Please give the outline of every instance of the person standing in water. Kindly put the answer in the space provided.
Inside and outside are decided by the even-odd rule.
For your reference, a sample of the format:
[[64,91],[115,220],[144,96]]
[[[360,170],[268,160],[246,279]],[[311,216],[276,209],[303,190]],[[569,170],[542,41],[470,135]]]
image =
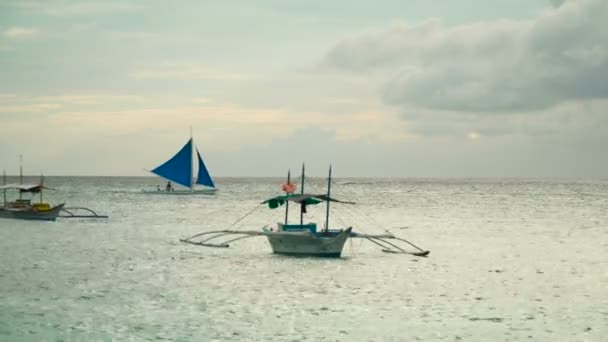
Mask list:
[[173,189],[172,185],[170,181],[169,180],[166,186],[166,191],[168,192],[173,191]]

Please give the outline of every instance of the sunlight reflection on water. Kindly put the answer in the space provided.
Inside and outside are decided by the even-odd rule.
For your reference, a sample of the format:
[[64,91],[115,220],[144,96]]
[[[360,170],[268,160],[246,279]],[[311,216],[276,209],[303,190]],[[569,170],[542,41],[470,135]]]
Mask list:
[[[429,259],[381,253],[374,245],[356,239],[346,243],[343,259],[290,258],[274,255],[264,238],[245,240],[227,249],[208,249],[178,243],[179,239],[206,230],[225,229],[253,207],[260,209],[233,228],[254,229],[282,220],[283,211],[270,211],[258,203],[278,192],[282,179],[219,179],[217,196],[154,196],[142,194],[141,189],[157,185],[155,178],[49,177],[45,180],[52,189],[45,197],[55,203],[65,201],[70,206],[86,206],[111,217],[106,220],[59,220],[55,223],[0,220],[0,341],[72,340],[180,340],[323,341],[486,340],[601,340],[608,332],[608,297],[605,289],[608,265],[608,181],[528,180],[336,179],[334,197],[359,202],[353,207],[333,206],[331,223],[361,232],[380,233],[387,229],[432,251]],[[323,223],[324,209],[315,207],[306,218]],[[324,191],[324,179],[311,179],[311,190]]]

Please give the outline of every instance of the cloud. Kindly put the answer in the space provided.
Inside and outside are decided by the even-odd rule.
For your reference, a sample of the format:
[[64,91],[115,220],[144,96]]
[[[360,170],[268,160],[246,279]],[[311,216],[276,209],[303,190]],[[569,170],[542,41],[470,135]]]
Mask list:
[[36,101],[49,101],[62,103],[68,105],[84,105],[107,104],[130,103],[141,103],[144,101],[144,97],[136,95],[125,95],[103,94],[98,94],[91,93],[87,94],[75,94],[53,95],[47,95],[35,97],[31,100]]
[[547,109],[566,101],[608,98],[608,36],[605,24],[608,20],[608,2],[604,0],[565,1],[560,7],[547,9],[532,20],[486,22],[448,27],[437,19],[409,25],[399,24],[341,41],[330,50],[325,59],[325,64],[337,69],[356,74],[382,75],[381,92],[386,103],[407,108],[415,107],[466,113],[509,113]]
[[[44,171],[68,174],[98,172],[107,174],[138,173],[142,167],[150,167],[161,160],[162,156],[174,153],[189,133],[188,126],[193,127],[194,135],[206,156],[228,156],[255,161],[257,157],[247,154],[253,151],[264,150],[266,146],[273,146],[283,153],[285,149],[277,146],[274,142],[304,131],[320,127],[331,132],[331,141],[343,146],[357,146],[356,153],[365,153],[361,147],[378,144],[392,146],[407,140],[403,123],[394,113],[383,113],[354,107],[347,115],[329,115],[325,112],[307,111],[294,111],[283,108],[241,106],[201,97],[176,97],[164,95],[155,98],[130,95],[87,94],[82,93],[36,96],[6,93],[0,94],[0,98],[4,98],[0,107],[0,136],[22,148],[21,153],[51,164]],[[324,149],[320,141],[297,140],[298,151],[304,148],[309,159]],[[38,141],[45,141],[46,147],[54,153],[38,151],[39,146],[28,142],[29,136],[22,133],[32,130],[32,122],[45,129],[37,133]],[[75,151],[97,151],[105,156],[100,159],[82,155],[77,158],[69,153]],[[124,164],[113,163],[112,150],[126,160]],[[352,158],[353,152],[346,149],[340,150],[343,160]],[[270,170],[261,166],[250,172],[261,175]],[[0,144],[0,156],[9,154],[7,145]],[[225,167],[223,173],[227,174],[230,167]],[[66,162],[63,167],[57,160]]]
[[199,104],[207,104],[211,102],[212,102],[212,100],[208,98],[192,98],[191,101],[192,103]]
[[418,135],[430,138],[440,136],[466,136],[473,132],[479,135],[479,139],[497,140],[509,136],[530,137],[540,140],[549,140],[572,141],[587,137],[594,137],[604,140],[608,145],[608,100],[591,100],[586,102],[576,101],[567,102],[548,109],[530,112],[521,112],[498,116],[481,113],[467,113],[447,111],[419,110],[414,113],[404,114],[407,122],[407,127]]
[[11,113],[32,112],[40,112],[57,109],[61,107],[61,105],[56,103],[38,103],[34,104],[12,105],[0,105],[0,114],[5,113]]
[[350,98],[335,98],[329,100],[328,103],[342,105],[355,105],[359,103],[360,101],[356,100],[358,99]]
[[567,0],[550,0],[554,7],[559,7]]
[[76,108],[85,112],[99,106],[123,106],[126,104],[131,104],[141,105],[144,101],[144,97],[133,95],[92,94],[73,94],[33,96],[14,94],[0,94],[0,114],[27,113],[44,113],[50,115],[60,110],[68,110]]
[[[460,139],[436,137],[393,144],[370,143],[364,139],[341,141],[333,129],[323,128],[305,128],[274,138],[270,144],[246,146],[239,150],[211,154],[216,170],[227,176],[261,176],[268,175],[283,176],[286,169],[291,168],[292,175],[297,174],[302,162],[306,162],[307,174],[314,176],[325,176],[328,164],[333,164],[335,177],[371,176],[376,177],[492,177],[516,176],[527,177],[550,176],[558,177],[587,176],[604,176],[608,162],[607,158],[598,158],[597,152],[605,145],[607,139],[596,136],[592,138],[579,136],[568,139],[553,137],[535,141],[526,136],[506,137],[493,137],[489,144],[483,134],[474,131],[469,134],[463,134]],[[236,164],[242,167],[225,167]]]
[[204,80],[227,81],[241,81],[254,79],[255,75],[236,72],[214,69],[203,65],[186,63],[165,63],[159,65],[133,71],[128,75],[132,78],[138,80]]
[[17,39],[28,38],[36,35],[40,33],[40,30],[36,28],[30,27],[10,27],[4,31],[4,35],[9,38],[13,39]]
[[48,1],[13,1],[8,4],[23,11],[39,13],[52,16],[72,16],[98,14],[108,14],[124,12],[130,12],[140,10],[142,6],[131,3],[116,1],[82,1],[50,0]]

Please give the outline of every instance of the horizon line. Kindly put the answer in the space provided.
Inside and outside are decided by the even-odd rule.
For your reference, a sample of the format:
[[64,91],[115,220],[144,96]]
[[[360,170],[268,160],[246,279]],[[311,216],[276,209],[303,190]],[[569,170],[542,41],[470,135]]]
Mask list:
[[[608,179],[608,176],[545,176],[547,175],[539,176],[523,176],[519,175],[515,176],[511,175],[512,176],[503,175],[505,176],[476,176],[472,175],[468,176],[425,176],[410,175],[406,176],[345,176],[331,177],[334,178],[360,178],[383,179],[595,179],[599,180]],[[34,178],[32,177],[68,177],[91,178],[158,178],[157,176],[151,175],[65,175],[46,175],[42,174],[38,175],[34,174],[27,174],[22,177]],[[240,175],[234,176],[216,176],[212,178],[216,179],[245,178],[284,178],[284,175],[252,175],[250,176]],[[17,174],[6,174],[5,177],[17,178],[21,176]],[[327,177],[324,175],[316,176],[312,175],[306,175],[310,178],[320,178]]]

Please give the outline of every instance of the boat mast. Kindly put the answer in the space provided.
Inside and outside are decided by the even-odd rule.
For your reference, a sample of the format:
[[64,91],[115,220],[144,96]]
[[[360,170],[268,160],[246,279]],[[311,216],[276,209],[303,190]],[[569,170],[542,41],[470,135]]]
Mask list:
[[[303,162],[302,169],[301,190],[301,194],[304,194],[304,190],[305,172],[305,166]],[[303,225],[303,206],[306,204],[303,201],[300,207],[300,225]]]
[[[289,202],[287,199],[285,202],[285,220],[284,224],[287,225],[288,223],[288,214]],[[290,182],[290,170],[288,170],[287,183],[289,186]],[[286,190],[286,196],[289,196],[289,194]]]
[[327,232],[329,228],[329,224],[330,204],[330,198],[331,182],[332,168],[330,163],[327,190],[326,213],[325,230]]
[[40,181],[40,203],[43,203],[43,176],[41,172]]
[[195,152],[193,147],[194,147],[193,141],[192,126],[190,126],[190,139],[191,149],[191,153],[190,160],[191,158],[191,163],[190,168],[191,166],[190,185],[190,189],[193,189],[194,185],[194,154]]
[[[3,206],[7,205],[6,204],[6,189],[4,189],[3,192]],[[4,169],[3,170],[3,185],[6,185],[6,173]]]
[[[20,179],[20,184],[23,184],[23,180],[22,161],[22,155],[19,155],[20,159],[20,176],[19,181]],[[19,191],[19,198],[21,201],[22,197],[22,193],[23,192]]]

